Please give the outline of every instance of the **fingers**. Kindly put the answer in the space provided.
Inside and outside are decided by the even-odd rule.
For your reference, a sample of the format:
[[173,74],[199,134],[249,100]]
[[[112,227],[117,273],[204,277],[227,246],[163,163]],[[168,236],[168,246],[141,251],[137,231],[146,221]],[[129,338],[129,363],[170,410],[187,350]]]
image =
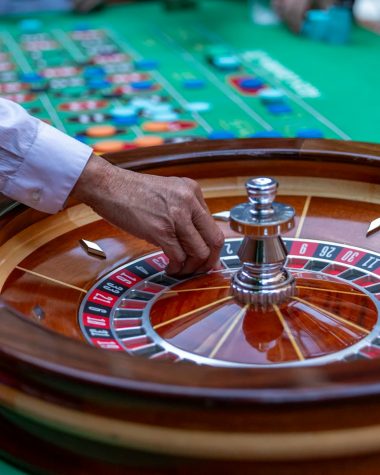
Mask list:
[[207,246],[209,250],[209,255],[203,266],[199,271],[206,271],[219,265],[220,252],[224,243],[224,236],[221,230],[215,222],[211,215],[203,210],[197,213],[194,213],[193,220],[194,225]]
[[224,235],[223,233],[210,214],[208,207],[205,201],[200,187],[198,183],[196,183],[195,193],[198,200],[205,211],[206,212],[194,213],[193,218],[194,225],[210,249],[210,255],[208,260],[205,265],[206,270],[216,266],[219,264],[219,258],[221,249],[224,243]]
[[178,275],[182,270],[184,266],[184,262],[186,261],[186,254],[178,240],[175,237],[171,240],[164,240],[160,245],[165,254],[169,259],[169,263],[166,269],[166,273],[170,275]]
[[181,272],[182,275],[194,272],[205,272],[218,266],[219,262],[220,251],[224,243],[224,235],[211,216],[198,183],[189,179],[183,179],[192,192],[194,198],[191,207],[191,221],[185,226],[178,223],[176,230],[180,242],[188,257]]
[[299,34],[301,28],[304,17],[308,9],[310,9],[313,3],[313,0],[273,0],[273,6],[276,11],[280,17],[284,20],[292,31]]
[[218,266],[221,247],[223,246],[224,238],[223,234],[210,215],[194,197],[191,209],[186,212],[177,219],[174,224],[175,227],[173,237],[169,245],[167,238],[163,237],[163,243],[161,246],[170,261],[166,271],[169,274],[182,276],[200,272],[205,272]]
[[[219,234],[220,230],[217,227],[217,238],[215,239],[211,231],[208,231],[207,242],[197,229],[192,220],[190,215],[188,220],[184,222],[176,222],[175,237],[169,240],[164,235],[162,243],[159,243],[169,259],[169,264],[166,270],[167,274],[182,276],[200,272],[205,272],[216,266],[219,262],[220,248],[224,240],[222,235],[222,239]],[[201,207],[198,212],[207,215]]]
[[192,183],[189,185],[193,188],[194,192],[195,195],[199,203],[201,204],[202,208],[208,212],[209,212],[208,207],[205,201],[200,185],[196,182],[192,180],[190,180],[188,181]]
[[210,254],[210,250],[191,221],[184,225],[180,225],[177,229],[177,237],[182,247],[186,254],[186,259],[178,275],[186,275],[200,272],[200,270],[208,259]]
[[311,5],[311,0],[288,0],[284,7],[283,15],[286,22],[291,30],[296,33],[300,33],[299,32],[302,26],[303,19],[307,10],[308,10]]
[[104,4],[104,0],[75,0],[74,3],[74,7],[76,11],[86,13],[98,8]]

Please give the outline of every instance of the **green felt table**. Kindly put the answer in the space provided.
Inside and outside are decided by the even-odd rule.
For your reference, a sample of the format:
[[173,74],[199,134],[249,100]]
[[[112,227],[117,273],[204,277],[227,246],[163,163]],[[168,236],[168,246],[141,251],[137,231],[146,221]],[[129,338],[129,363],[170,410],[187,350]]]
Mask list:
[[[111,7],[100,12],[80,17],[73,14],[40,15],[43,25],[42,33],[57,42],[57,49],[44,53],[43,58],[47,66],[71,65],[89,58],[79,41],[73,41],[71,34],[79,22],[86,22],[90,28],[105,30],[108,43],[113,43],[120,52],[126,52],[133,60],[143,58],[159,60],[158,69],[146,72],[158,88],[157,93],[168,97],[173,106],[180,110],[180,119],[195,121],[196,127],[187,132],[179,131],[164,132],[164,137],[187,135],[206,137],[214,131],[226,130],[241,138],[273,129],[287,137],[293,137],[302,129],[319,129],[324,137],[376,142],[379,137],[380,110],[375,106],[380,98],[378,83],[378,53],[380,46],[380,37],[364,29],[354,28],[351,43],[343,46],[336,46],[294,36],[283,26],[255,26],[250,21],[246,2],[220,1],[201,1],[198,8],[179,11],[164,11],[161,2],[147,2]],[[69,122],[69,118],[79,113],[60,111],[60,105],[65,102],[79,100],[66,97],[70,89],[64,88],[37,95],[35,101],[23,103],[29,109],[41,109],[35,114],[73,135],[81,135],[89,125]],[[256,95],[247,95],[232,86],[229,81],[231,76],[259,76],[267,87],[281,88],[286,94],[285,100],[292,112],[278,115],[271,114]],[[20,47],[22,36],[18,17],[0,21],[2,49],[11,53],[19,73],[37,70],[30,55]],[[223,44],[240,57],[243,65],[238,72],[223,72],[208,64],[206,54],[209,47]],[[122,127],[117,139],[131,142],[138,136],[148,134],[141,129],[146,119],[140,118],[138,124],[132,127]],[[187,103],[200,101],[210,102],[210,111],[194,113],[184,111]],[[101,99],[103,91],[90,91],[84,86],[74,88],[80,99],[93,98]],[[106,114],[114,107],[128,102],[130,94],[119,98],[108,100],[106,106],[97,110]],[[184,89],[183,80],[202,78],[206,86],[198,90]],[[88,143],[92,144],[99,139],[85,138]],[[145,96],[150,93],[145,91],[138,94]],[[55,97],[57,92],[62,92],[62,97]]]
[[[292,137],[304,129],[319,129],[324,137],[374,142],[380,139],[380,93],[378,71],[380,44],[380,36],[358,27],[354,28],[351,42],[343,47],[313,41],[292,35],[284,26],[257,26],[250,22],[246,2],[222,0],[201,1],[198,8],[179,11],[165,11],[160,2],[146,2],[115,6],[83,17],[73,14],[48,14],[32,15],[43,22],[42,35],[57,42],[58,48],[43,55],[46,66],[76,65],[88,59],[80,43],[73,40],[72,33],[79,22],[86,22],[90,28],[104,30],[109,42],[130,56],[130,61],[142,58],[158,60],[158,68],[147,72],[158,88],[155,94],[165,96],[179,112],[180,119],[194,121],[195,127],[189,131],[170,131],[162,134],[164,138],[186,135],[206,137],[214,131],[228,131],[239,137],[274,130],[287,137]],[[65,87],[37,94],[32,101],[20,101],[26,108],[37,110],[36,115],[74,136],[81,135],[88,125],[68,121],[76,113],[60,111],[60,104],[73,100],[64,95],[73,91]],[[257,95],[246,95],[230,84],[231,75],[260,77],[267,87],[279,88],[284,91],[286,103],[290,106],[291,112],[277,116],[270,113]],[[30,55],[20,45],[23,40],[20,26],[21,16],[0,20],[1,51],[10,54],[18,75],[36,70]],[[210,46],[223,45],[239,56],[242,65],[240,71],[232,73],[221,71],[209,64],[206,54]],[[131,144],[140,135],[150,135],[142,129],[146,118],[140,117],[137,125],[122,128],[117,138]],[[113,107],[130,102],[132,94],[108,100],[101,112],[107,114]],[[210,110],[197,113],[185,112],[188,102],[210,102]],[[83,85],[76,88],[80,100],[93,98],[102,99],[103,91],[91,92]],[[205,88],[194,90],[185,89],[182,82],[187,79],[204,79]],[[7,475],[22,473],[0,461],[0,474]],[[83,137],[90,145],[100,139]],[[144,98],[150,91],[138,93]],[[77,77],[81,77],[83,70],[81,66]]]

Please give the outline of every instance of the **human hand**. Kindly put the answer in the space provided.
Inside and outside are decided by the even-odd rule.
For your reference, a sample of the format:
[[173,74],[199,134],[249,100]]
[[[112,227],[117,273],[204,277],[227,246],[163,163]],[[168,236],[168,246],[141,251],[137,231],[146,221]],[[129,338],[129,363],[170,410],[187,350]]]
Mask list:
[[92,11],[103,6],[104,4],[104,0],[74,0],[74,10],[78,12],[85,13]]
[[87,204],[106,220],[138,237],[161,247],[169,259],[167,274],[185,275],[197,272],[206,272],[218,264],[220,251],[224,241],[223,234],[210,215],[199,186],[196,182],[187,178],[164,177],[142,174],[117,168],[98,156],[92,155],[72,193],[74,197]]
[[278,15],[288,26],[293,32],[300,33],[306,12],[312,8],[321,9],[325,9],[331,6],[334,2],[334,0],[272,0],[272,6]]

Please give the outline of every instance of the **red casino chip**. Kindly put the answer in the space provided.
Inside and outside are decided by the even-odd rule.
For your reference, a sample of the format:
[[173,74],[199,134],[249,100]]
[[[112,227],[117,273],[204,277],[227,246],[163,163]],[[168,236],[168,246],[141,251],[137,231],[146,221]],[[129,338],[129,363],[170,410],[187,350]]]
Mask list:
[[80,69],[76,67],[70,66],[67,66],[63,67],[51,67],[47,68],[42,71],[42,75],[46,78],[64,78],[78,75],[80,73]]
[[85,101],[74,101],[60,104],[59,109],[63,111],[68,111],[73,112],[93,110],[104,108],[108,106],[108,101],[104,100],[89,100]]
[[193,121],[178,120],[178,121],[169,122],[168,127],[169,131],[174,132],[184,130],[189,130],[197,127],[197,123]]
[[133,90],[131,86],[129,85],[121,85],[117,87],[116,87],[113,92],[117,95],[128,95],[133,93]]
[[[137,93],[136,92],[136,88],[135,90],[131,85],[127,84],[123,84],[125,85],[120,85],[115,88],[114,91],[117,94],[127,94],[125,95]],[[159,84],[155,83],[148,89],[139,89],[138,91],[140,94],[145,93],[151,93],[151,92],[159,90],[161,87]]]
[[15,94],[27,89],[27,85],[20,82],[9,82],[11,83],[6,83],[0,84],[0,93],[3,94]]
[[22,44],[22,48],[27,51],[43,51],[54,50],[59,48],[59,46],[57,42],[52,40],[37,40],[35,41],[27,41]]
[[266,86],[262,85],[257,85],[257,87],[242,87],[242,81],[247,78],[244,76],[234,76],[229,78],[229,81],[230,85],[240,93],[244,95],[251,96],[255,96]]
[[105,32],[102,30],[98,30],[94,29],[92,30],[81,30],[71,32],[71,36],[74,40],[78,41],[87,40],[92,40],[100,38],[102,38],[105,36]]
[[15,93],[17,94],[12,94],[4,96],[7,99],[17,103],[25,103],[34,101],[36,98],[37,97],[33,94],[29,93]]
[[15,69],[15,65],[13,63],[6,61],[4,62],[0,62],[0,72],[3,72],[13,70]]
[[149,74],[143,73],[131,73],[129,74],[114,74],[109,76],[108,79],[111,82],[115,84],[129,84],[127,83],[142,81],[147,80],[150,78]]

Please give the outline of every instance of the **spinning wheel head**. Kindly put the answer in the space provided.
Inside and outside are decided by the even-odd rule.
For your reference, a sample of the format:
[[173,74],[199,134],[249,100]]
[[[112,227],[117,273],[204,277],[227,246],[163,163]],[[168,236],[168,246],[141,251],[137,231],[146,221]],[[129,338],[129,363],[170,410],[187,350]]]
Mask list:
[[258,178],[252,178],[246,182],[246,188],[248,196],[248,202],[239,205],[233,208],[230,213],[230,221],[231,229],[248,237],[259,239],[266,239],[279,236],[282,233],[290,231],[294,226],[295,209],[290,206],[275,202],[278,186],[278,182],[272,178],[260,177]]
[[272,178],[258,177],[247,181],[246,186],[249,202],[237,206],[231,210],[230,216],[231,228],[245,236],[238,254],[244,266],[232,277],[231,286],[233,295],[241,302],[264,308],[274,304],[281,304],[295,294],[295,282],[293,277],[285,268],[287,250],[281,238],[281,232],[291,230],[294,226],[294,219],[295,211],[292,207],[279,203],[274,202],[277,192],[278,182]]

